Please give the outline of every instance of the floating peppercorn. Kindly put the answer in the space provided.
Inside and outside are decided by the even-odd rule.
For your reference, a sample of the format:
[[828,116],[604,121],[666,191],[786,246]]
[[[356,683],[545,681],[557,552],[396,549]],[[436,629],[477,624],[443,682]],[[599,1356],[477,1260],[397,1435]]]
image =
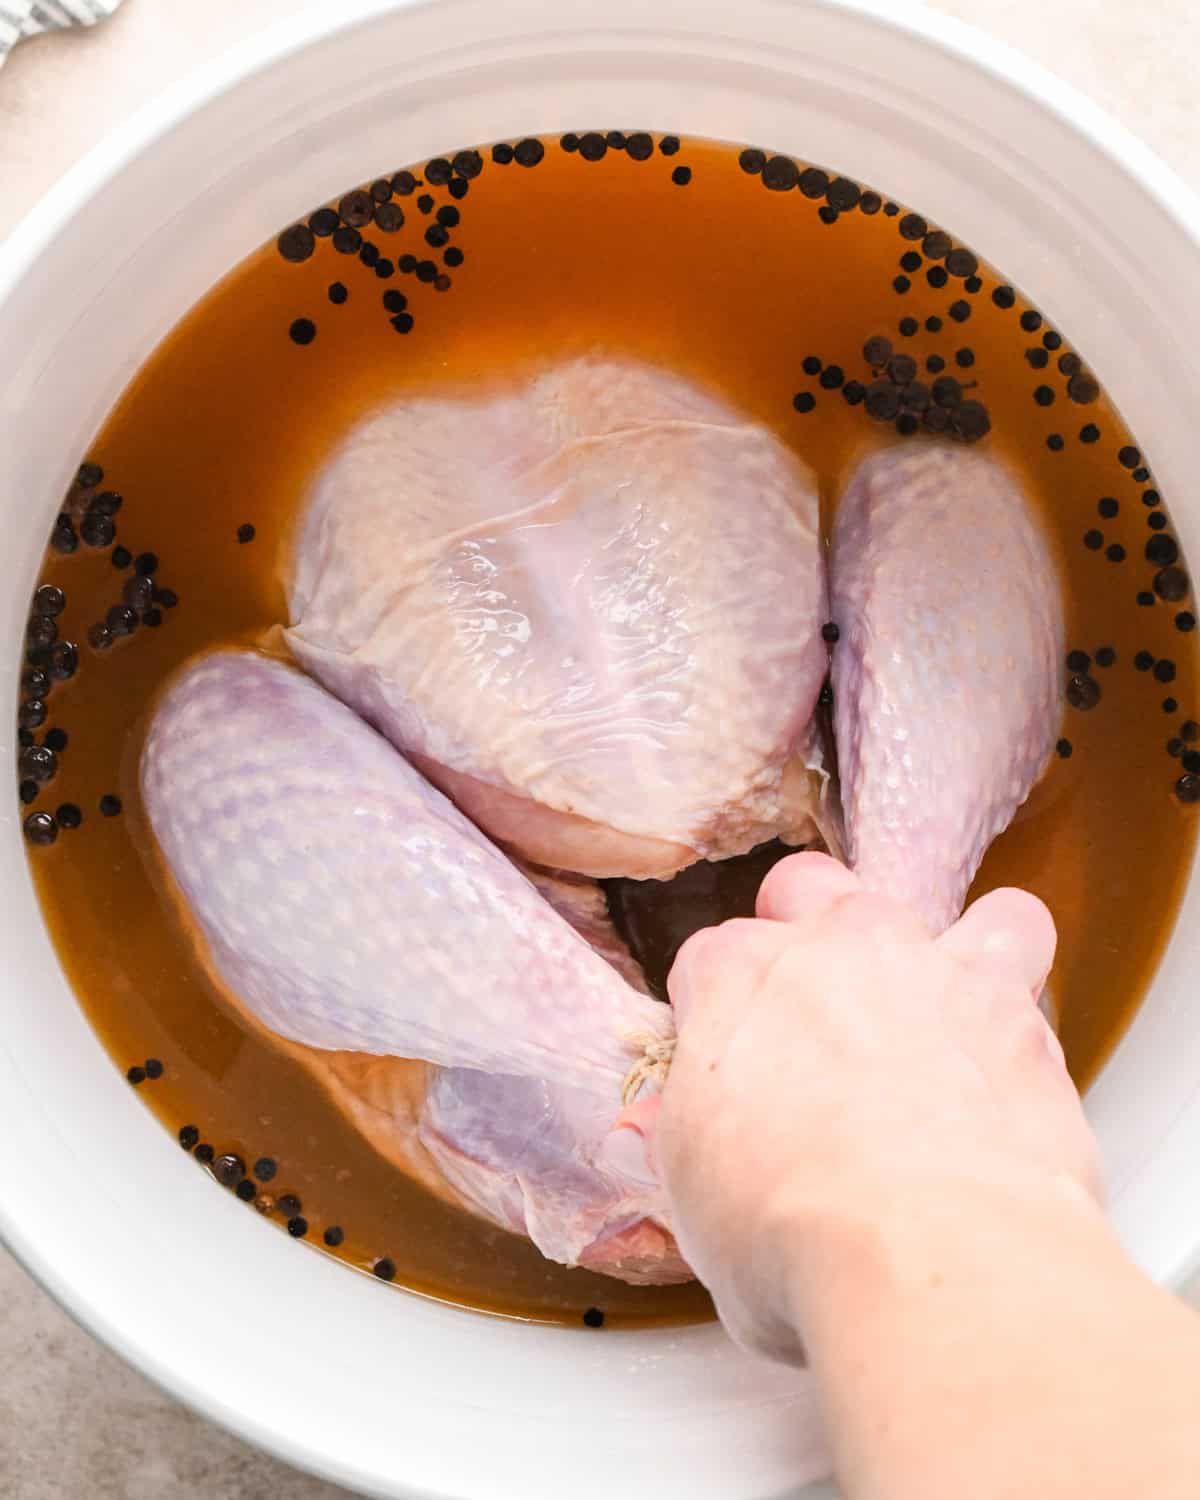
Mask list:
[[829,183],[828,175],[820,169],[815,167],[808,167],[800,173],[798,181],[799,190],[804,197],[814,200],[824,197],[828,189]]
[[113,543],[116,528],[110,517],[94,512],[89,512],[83,519],[79,528],[79,534],[84,543],[92,548],[103,549]]
[[888,362],[888,373],[892,381],[901,386],[907,385],[914,380],[917,374],[917,365],[915,360],[910,356],[903,354],[894,354]]
[[29,698],[22,703],[18,711],[18,723],[23,728],[31,730],[38,728],[45,722],[48,714],[48,707],[44,700],[36,698]]
[[23,823],[23,831],[27,840],[34,845],[47,846],[55,842],[58,830],[56,822],[52,815],[44,811],[39,811],[28,814]]
[[280,234],[277,241],[277,247],[280,254],[284,259],[293,262],[302,262],[311,256],[315,247],[314,232],[310,225],[297,223],[291,226]]
[[1071,376],[1067,388],[1068,398],[1079,404],[1090,404],[1098,399],[1100,392],[1099,384],[1091,377],[1085,374],[1078,373]]
[[68,516],[60,515],[57,520],[51,536],[51,546],[57,551],[63,554],[72,554],[78,549],[79,541],[73,524]]
[[962,398],[962,387],[959,381],[951,376],[940,376],[932,383],[931,396],[935,405],[950,408],[958,405]]
[[58,767],[56,753],[47,746],[30,745],[23,749],[19,759],[19,770],[21,776],[39,783],[49,782],[56,775]]
[[991,429],[990,417],[985,407],[979,401],[969,400],[961,402],[952,412],[952,426],[955,433],[964,441],[973,442],[982,439]]
[[868,385],[865,398],[865,407],[869,416],[878,421],[892,421],[900,411],[900,394],[896,385],[889,380],[877,380]]
[[1178,602],[1186,597],[1189,587],[1188,574],[1182,569],[1174,564],[1161,569],[1154,577],[1153,584],[1155,593],[1166,602]]
[[113,638],[119,638],[134,633],[138,626],[139,622],[136,612],[127,605],[114,605],[107,611],[104,623]]
[[1099,683],[1093,678],[1084,674],[1075,674],[1068,680],[1066,692],[1067,701],[1071,706],[1081,710],[1090,710],[1100,702],[1101,692]]
[[1160,567],[1168,567],[1177,561],[1179,553],[1178,545],[1171,536],[1160,533],[1149,539],[1145,545],[1144,553],[1146,560]]
[[478,176],[482,172],[484,165],[483,159],[479,152],[473,149],[460,150],[453,158],[451,164],[454,173],[463,178],[472,179]]
[[150,577],[136,573],[126,581],[122,591],[123,601],[140,615],[150,606],[152,601],[154,586]]
[[33,611],[38,616],[57,616],[65,609],[66,599],[64,591],[54,584],[42,584],[36,589],[33,600]]
[[849,212],[859,204],[862,194],[857,184],[845,177],[838,177],[829,183],[826,193],[826,198],[831,207],[839,212]]
[[224,1187],[235,1187],[245,1176],[244,1162],[235,1154],[229,1152],[217,1157],[213,1164],[213,1171],[216,1178]]
[[798,185],[800,177],[799,169],[790,158],[782,156],[774,156],[766,161],[761,171],[762,182],[769,190],[779,192],[791,190]]
[[70,641],[60,641],[51,648],[49,667],[49,674],[55,681],[66,681],[74,676],[78,668],[79,654],[77,645]]

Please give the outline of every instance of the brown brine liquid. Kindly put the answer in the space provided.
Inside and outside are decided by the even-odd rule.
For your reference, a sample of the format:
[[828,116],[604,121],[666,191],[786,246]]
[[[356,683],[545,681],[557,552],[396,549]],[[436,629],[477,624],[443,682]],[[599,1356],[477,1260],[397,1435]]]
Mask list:
[[[534,365],[598,349],[642,357],[696,378],[782,438],[816,471],[830,506],[851,463],[872,442],[925,441],[921,386],[952,375],[991,418],[984,443],[1021,473],[1059,553],[1073,662],[1058,754],[1016,820],[989,852],[972,894],[1009,882],[1035,890],[1053,910],[1061,939],[1052,984],[1068,1061],[1080,1086],[1093,1077],[1139,1003],[1172,925],[1192,852],[1200,767],[1196,666],[1186,581],[1148,465],[1070,342],[965,249],[902,208],[801,164],[703,140],[594,134],[469,151],[383,180],[314,221],[326,234],[297,231],[249,256],[179,323],[141,370],[86,454],[104,480],[66,502],[80,544],[68,554],[51,544],[42,579],[66,591],[58,639],[79,643],[79,669],[52,687],[33,744],[69,737],[22,816],[71,805],[52,842],[28,850],[46,918],[81,1004],[122,1071],[159,1058],[165,1071],[138,1084],[143,1098],[173,1133],[190,1124],[215,1152],[278,1162],[275,1178],[255,1187],[265,1218],[283,1227],[286,1194],[298,1198],[310,1246],[337,1225],[342,1259],[367,1271],[386,1256],[400,1285],[464,1305],[543,1320],[664,1324],[712,1315],[699,1287],[641,1288],[547,1262],[529,1243],[436,1202],[367,1147],[297,1056],[242,1020],[210,983],[153,872],[135,774],[147,711],[164,678],[195,653],[223,643],[254,643],[286,614],[278,563],[315,472],[355,421],[388,399],[510,381]],[[769,860],[744,866],[728,888],[701,870],[673,888],[609,891],[620,919],[660,967],[683,931],[744,908]],[[158,611],[106,650],[87,643],[135,571],[118,547],[152,568]],[[97,489],[121,494],[113,542],[83,519]],[[880,335],[919,368],[871,369],[863,345]],[[915,415],[897,431],[889,380]],[[101,815],[104,796],[120,797],[120,813]]]

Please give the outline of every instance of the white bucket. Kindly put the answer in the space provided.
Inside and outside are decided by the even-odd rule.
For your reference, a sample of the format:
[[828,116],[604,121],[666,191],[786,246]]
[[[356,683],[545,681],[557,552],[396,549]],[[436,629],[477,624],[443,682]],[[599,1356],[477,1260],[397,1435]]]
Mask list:
[[[1091,105],[992,42],[917,7],[852,0],[441,0],[338,0],[278,26],[174,90],[101,146],[54,191],[0,253],[0,346],[5,362],[0,450],[0,626],[9,645],[0,664],[0,701],[15,702],[18,640],[51,519],[76,463],[122,387],[173,322],[234,262],[315,202],[398,165],[470,143],[591,126],[645,127],[754,143],[834,167],[914,206],[999,265],[1083,350],[1149,455],[1188,552],[1200,558],[1195,401],[1200,333],[1200,208],[1156,160]],[[739,1356],[717,1328],[601,1334],[521,1326],[431,1304],[354,1275],[272,1231],[193,1170],[121,1078],[78,1010],[41,923],[26,867],[15,796],[0,798],[0,1233],[35,1275],[92,1331],[186,1402],[287,1459],[375,1495],[594,1500],[651,1492],[658,1500],[756,1500],[796,1493],[824,1464],[810,1390],[801,1378]],[[1156,1277],[1177,1285],[1200,1259],[1200,1030],[1189,981],[1200,944],[1200,895],[1193,877],[1177,931],[1144,1007],[1087,1101],[1110,1167],[1116,1225],[1139,1260]],[[11,713],[0,726],[10,756]]]

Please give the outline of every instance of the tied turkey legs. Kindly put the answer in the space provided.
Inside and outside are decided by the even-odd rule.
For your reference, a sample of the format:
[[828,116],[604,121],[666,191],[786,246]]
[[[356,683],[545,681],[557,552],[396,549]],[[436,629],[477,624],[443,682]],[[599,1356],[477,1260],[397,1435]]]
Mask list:
[[864,460],[852,477],[836,516],[831,560],[833,617],[841,632],[833,653],[834,723],[848,859],[866,885],[914,905],[938,933],[955,921],[987,846],[1008,825],[1047,762],[1058,734],[1063,633],[1059,582],[1044,540],[1016,483],[1002,467],[973,451],[926,444],[904,444]]
[[[671,1036],[670,1010],[633,989],[466,819],[356,715],[291,667],[246,652],[222,652],[193,662],[173,681],[156,710],[140,763],[146,811],[203,960],[233,1002],[276,1035],[329,1053],[326,1085],[386,1154],[421,1174],[411,1141],[385,1139],[392,1132],[411,1132],[418,1109],[410,1074],[388,1071],[389,1059],[418,1058],[451,1069],[434,1077],[418,1125],[421,1140],[459,1200],[506,1227],[527,1233],[547,1255],[638,1280],[671,1281],[688,1276],[668,1230],[661,1191],[646,1173],[623,1170],[622,1140],[610,1141],[627,1073],[647,1046]],[[378,1055],[375,1066],[345,1053]]]
[[828,613],[814,476],[773,436],[675,375],[624,359],[589,358],[552,368],[511,393],[474,400],[416,399],[388,407],[358,427],[322,473],[297,537],[290,577],[288,648],[307,670],[381,731],[489,835],[535,864],[592,876],[666,877],[699,858],[723,859],[774,837],[807,842],[820,820],[823,779],[809,721],[828,663],[819,631]]

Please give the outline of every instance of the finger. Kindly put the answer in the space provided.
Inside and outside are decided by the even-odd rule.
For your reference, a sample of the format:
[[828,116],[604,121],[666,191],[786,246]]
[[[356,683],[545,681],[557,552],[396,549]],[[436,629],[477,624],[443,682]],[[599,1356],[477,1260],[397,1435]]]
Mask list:
[[662,1098],[656,1094],[640,1098],[624,1109],[618,1117],[613,1128],[600,1144],[597,1162],[624,1178],[642,1186],[658,1184],[659,1176],[653,1144]]
[[872,943],[876,949],[887,943],[928,942],[932,935],[927,924],[914,907],[883,892],[874,890],[869,886],[833,902],[822,916],[819,925],[819,937],[826,942]]
[[668,994],[674,1010],[677,1029],[691,1023],[694,1014],[727,1011],[752,991],[794,936],[781,924],[745,918],[730,920],[718,926],[700,930],[688,939],[679,950],[667,979]]
[[756,903],[756,913],[759,918],[783,922],[818,916],[840,899],[859,890],[860,884],[856,876],[845,866],[824,853],[806,852],[792,855],[780,861],[769,871],[760,888]]
[[940,947],[970,967],[1019,984],[1033,996],[1039,995],[1054,961],[1057,939],[1054,921],[1044,903],[1027,892],[1013,888],[1001,888],[981,897],[938,941]]

